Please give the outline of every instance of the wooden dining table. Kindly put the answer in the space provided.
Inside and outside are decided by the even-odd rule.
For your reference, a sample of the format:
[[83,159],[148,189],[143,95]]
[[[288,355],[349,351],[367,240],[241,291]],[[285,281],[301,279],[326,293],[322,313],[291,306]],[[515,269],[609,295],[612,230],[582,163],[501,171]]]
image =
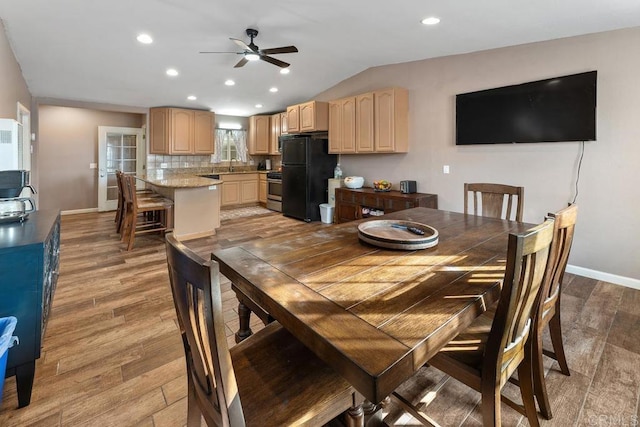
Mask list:
[[[447,343],[499,298],[506,259],[508,234],[525,230],[533,225],[426,208],[415,208],[378,217],[335,225],[310,226],[307,231],[261,239],[213,252],[212,258],[219,263],[221,273],[230,279],[241,303],[241,323],[248,330],[248,304],[266,312],[345,378],[370,402],[379,403],[413,374]],[[387,249],[360,241],[357,227],[361,222],[380,219],[410,221],[431,226],[439,232],[438,244],[427,249],[413,250]],[[243,336],[250,335],[250,330],[238,331]]]

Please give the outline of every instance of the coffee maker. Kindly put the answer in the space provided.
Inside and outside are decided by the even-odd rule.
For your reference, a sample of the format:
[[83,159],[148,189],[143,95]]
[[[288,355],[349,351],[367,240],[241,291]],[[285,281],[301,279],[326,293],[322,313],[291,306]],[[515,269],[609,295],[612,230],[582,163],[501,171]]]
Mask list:
[[0,224],[7,222],[21,222],[27,219],[28,214],[36,210],[35,201],[30,197],[21,197],[23,190],[27,189],[32,194],[36,193],[34,189],[29,183],[29,171],[23,170],[5,170],[0,172]]

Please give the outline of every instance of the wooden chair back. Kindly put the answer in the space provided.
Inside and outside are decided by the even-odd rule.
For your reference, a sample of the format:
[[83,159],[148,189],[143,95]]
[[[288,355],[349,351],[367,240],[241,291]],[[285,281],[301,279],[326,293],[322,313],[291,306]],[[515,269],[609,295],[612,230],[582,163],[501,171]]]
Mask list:
[[187,362],[187,372],[189,385],[195,389],[195,396],[199,407],[206,419],[215,421],[216,425],[233,426],[244,425],[244,417],[231,358],[226,338],[219,278],[219,267],[215,261],[205,261],[181,243],[171,233],[166,235],[166,249],[171,287],[179,324],[181,329]]
[[507,262],[502,291],[485,348],[484,363],[482,368],[483,384],[493,384],[501,389],[525,357],[525,345],[532,329],[537,307],[540,301],[540,295],[554,231],[552,218],[522,234],[509,234]]
[[[464,213],[469,214],[469,193],[472,193],[473,203],[473,214],[482,216],[506,219],[511,221],[513,206],[515,197],[515,220],[522,223],[524,198],[524,187],[513,186],[503,184],[481,183],[464,183]],[[504,207],[505,198],[507,202],[506,211]]]
[[547,277],[542,292],[543,301],[539,308],[539,319],[546,324],[556,311],[556,301],[558,300],[561,290],[561,285],[567,264],[572,243],[577,216],[578,206],[574,204],[556,213],[549,213],[548,217],[554,219],[554,238],[547,268]]

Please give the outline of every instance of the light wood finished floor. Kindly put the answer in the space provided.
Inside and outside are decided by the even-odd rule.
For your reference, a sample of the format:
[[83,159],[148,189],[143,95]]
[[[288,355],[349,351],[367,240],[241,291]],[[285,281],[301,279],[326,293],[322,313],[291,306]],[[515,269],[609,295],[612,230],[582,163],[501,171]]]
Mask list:
[[[169,289],[163,241],[158,235],[137,237],[134,250],[127,253],[114,232],[113,213],[66,216],[62,218],[61,273],[45,338],[42,357],[38,360],[31,405],[18,410],[14,378],[7,379],[0,414],[0,426],[184,426],[186,417],[186,386],[183,351]],[[565,426],[573,425],[590,426],[638,425],[640,385],[640,292],[606,283],[568,275],[563,296],[563,320],[571,377],[561,375],[556,365],[548,361],[549,372],[547,380],[555,417],[542,425]],[[424,369],[417,378],[406,385],[404,394],[429,403],[426,412],[445,426],[479,426],[478,395],[432,369]],[[187,242],[190,247],[205,257],[214,249],[232,246],[244,241],[295,232],[301,228],[330,226],[319,222],[308,224],[273,213],[224,221],[217,236]],[[223,290],[229,344],[233,345],[233,334],[237,328],[236,300],[226,280]],[[416,421],[389,406],[387,421],[402,425],[416,425]],[[523,423],[519,415],[503,405],[504,426],[515,426]],[[414,391],[425,387],[431,391],[425,395]],[[253,327],[262,325],[254,318]]]

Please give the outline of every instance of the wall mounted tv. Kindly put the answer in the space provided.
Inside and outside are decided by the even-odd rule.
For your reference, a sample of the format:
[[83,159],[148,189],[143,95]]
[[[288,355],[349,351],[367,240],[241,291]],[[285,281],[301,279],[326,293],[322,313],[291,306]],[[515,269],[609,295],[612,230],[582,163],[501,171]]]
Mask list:
[[597,71],[587,72],[509,86],[456,95],[456,145],[582,141],[591,141],[596,139],[596,95]]

